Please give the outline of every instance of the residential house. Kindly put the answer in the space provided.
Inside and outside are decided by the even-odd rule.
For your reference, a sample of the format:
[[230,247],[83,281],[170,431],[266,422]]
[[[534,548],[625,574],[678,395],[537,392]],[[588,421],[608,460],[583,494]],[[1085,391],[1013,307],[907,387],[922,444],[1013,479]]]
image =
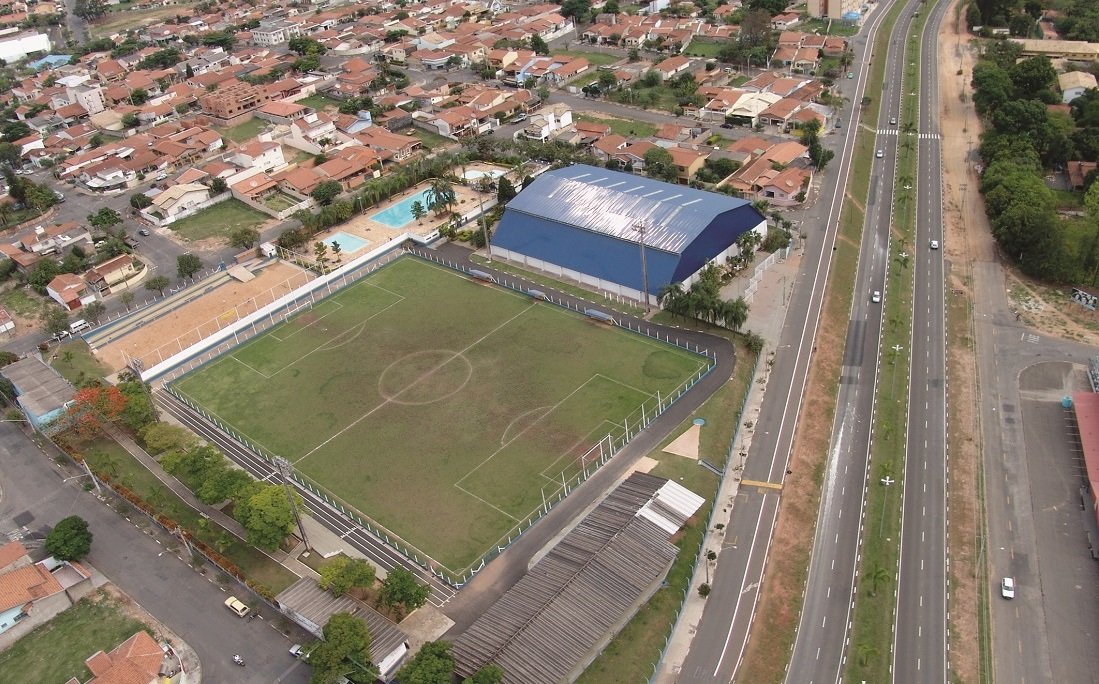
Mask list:
[[375,151],[382,160],[396,162],[401,162],[413,155],[416,151],[422,148],[422,141],[414,136],[399,134],[380,127],[369,127],[354,134],[354,139]]
[[334,180],[340,183],[345,191],[350,190],[361,185],[367,180],[381,176],[381,158],[371,149],[361,145],[349,145],[333,152],[330,158],[321,164],[315,166],[313,170],[325,180]]
[[771,178],[760,182],[756,198],[765,199],[777,206],[791,206],[799,203],[798,196],[807,189],[812,178],[812,174],[809,169],[793,167],[787,167]]
[[183,183],[172,185],[152,199],[153,204],[142,210],[142,214],[149,220],[160,225],[166,225],[194,212],[210,199],[210,190],[207,186],[197,183]]
[[[93,290],[105,293],[113,290],[115,286],[122,284],[139,271],[138,266],[142,264],[135,258],[128,254],[122,254],[99,264],[84,274],[84,279]],[[160,195],[169,193],[178,186],[174,186]],[[154,207],[158,197],[154,199]]]
[[86,282],[79,276],[69,273],[61,273],[55,277],[48,283],[46,288],[48,296],[58,303],[68,311],[74,311],[96,300],[95,292],[88,289]]
[[255,117],[261,119],[277,124],[289,124],[294,121],[304,117],[313,110],[305,106],[294,103],[286,102],[279,100],[274,100],[266,103],[255,111]]
[[773,30],[784,31],[796,25],[800,22],[800,17],[798,13],[792,12],[787,12],[782,14],[776,15],[771,19],[771,26]]
[[266,172],[271,172],[283,169],[287,164],[282,151],[282,146],[274,142],[252,141],[237,148],[228,156],[228,160],[242,168],[249,169],[260,169]]
[[289,135],[282,140],[285,144],[312,154],[319,154],[328,147],[345,139],[336,129],[333,119],[324,113],[312,112],[292,122],[289,127]]
[[662,80],[667,80],[673,78],[687,70],[691,64],[688,58],[678,55],[663,60],[652,68],[658,74],[659,74]]
[[19,638],[69,607],[91,590],[90,573],[77,563],[59,561],[51,557],[37,563],[33,563],[25,547],[17,540],[0,546],[0,648],[6,648]]
[[1092,74],[1087,72],[1077,71],[1063,73],[1058,75],[1058,83],[1062,93],[1062,102],[1067,104],[1084,94],[1088,90],[1097,88],[1097,78]]
[[[139,631],[108,653],[99,651],[87,658],[84,663],[94,677],[84,684],[156,684],[175,680],[161,676],[161,672],[173,672],[178,669],[166,650],[145,631]],[[79,680],[72,678],[65,684],[80,684]]]
[[300,25],[296,22],[284,19],[261,20],[260,26],[251,29],[251,44],[262,46],[274,46],[287,43],[290,39],[301,35]]
[[572,112],[568,105],[560,103],[541,108],[532,114],[523,130],[517,134],[529,139],[544,142],[555,136],[559,132],[572,126],[573,122]]
[[1066,171],[1069,181],[1069,185],[1073,190],[1082,191],[1086,183],[1086,180],[1089,174],[1096,170],[1097,166],[1097,162],[1075,161],[1068,161],[1066,164]]
[[75,222],[35,227],[32,232],[21,235],[14,243],[19,247],[35,254],[51,254],[60,253],[69,248],[76,245],[89,252],[93,250],[91,235],[87,228]]
[[698,170],[702,168],[709,153],[678,146],[667,148],[667,150],[671,156],[677,171],[677,182],[680,184],[689,184]]

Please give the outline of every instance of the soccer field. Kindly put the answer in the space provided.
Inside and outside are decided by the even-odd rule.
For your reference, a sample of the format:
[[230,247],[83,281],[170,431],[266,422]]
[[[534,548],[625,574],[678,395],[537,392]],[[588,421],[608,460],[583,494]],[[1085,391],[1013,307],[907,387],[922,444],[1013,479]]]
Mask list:
[[404,257],[173,383],[174,389],[269,453],[289,459],[298,470],[348,505],[374,520],[453,572],[461,573],[536,510],[582,468],[580,459],[608,434],[621,436],[624,422],[637,423],[643,403],[650,414],[656,403],[710,364],[707,358],[607,325],[413,257]]

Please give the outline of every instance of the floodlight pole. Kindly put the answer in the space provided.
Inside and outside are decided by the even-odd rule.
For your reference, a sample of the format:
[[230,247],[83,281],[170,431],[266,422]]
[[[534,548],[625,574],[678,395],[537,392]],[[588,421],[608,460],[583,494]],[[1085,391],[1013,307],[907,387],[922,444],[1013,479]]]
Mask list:
[[642,281],[643,292],[642,292],[646,313],[651,311],[649,299],[649,290],[646,260],[645,241],[645,237],[646,223],[644,218],[637,220],[633,227],[640,233],[639,242],[640,246]]
[[300,535],[307,551],[310,547],[292,490],[290,486],[290,477],[292,470],[292,466],[290,462],[283,458],[276,458],[275,463],[280,472],[292,514],[296,522]]
[[482,231],[485,244],[487,262],[491,264],[491,249],[483,207],[483,193],[481,189],[477,189],[477,194],[479,205],[479,217],[481,224]]

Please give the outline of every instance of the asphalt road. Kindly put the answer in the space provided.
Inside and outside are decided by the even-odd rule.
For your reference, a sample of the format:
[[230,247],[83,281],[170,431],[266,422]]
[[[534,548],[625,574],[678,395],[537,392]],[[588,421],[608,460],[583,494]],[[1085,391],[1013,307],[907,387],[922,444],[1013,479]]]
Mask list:
[[[891,294],[885,289],[890,257],[890,227],[892,222],[896,159],[899,142],[897,127],[890,119],[899,122],[904,70],[904,38],[909,30],[913,10],[921,4],[909,1],[897,20],[887,54],[874,57],[887,59],[877,128],[876,150],[867,203],[851,317],[847,331],[834,423],[802,613],[787,674],[788,683],[835,682],[840,679],[847,653],[850,619],[859,568],[866,489],[872,474],[868,473],[871,436],[880,371],[883,305],[872,302],[870,291],[881,291],[884,303]],[[878,11],[885,14],[891,7],[884,5]]]
[[[223,588],[192,569],[166,548],[159,536],[142,531],[82,488],[87,477],[63,480],[73,474],[58,467],[13,424],[0,423],[0,533],[3,540],[24,533],[45,534],[58,520],[75,513],[88,521],[95,538],[87,561],[196,650],[201,662],[203,679],[208,682],[308,682],[310,668],[290,657],[287,651],[291,643],[265,619],[248,621],[235,617],[221,605],[230,591],[243,598],[251,595],[233,580]],[[240,653],[248,665],[241,669],[229,660],[234,653]],[[307,637],[297,628],[292,633],[299,643]],[[267,619],[273,612],[265,609],[262,614]]]
[[[838,226],[841,202],[850,172],[851,155],[860,113],[857,109],[844,114],[847,124],[840,137],[828,141],[839,146],[835,164],[823,177],[818,211],[806,212],[805,225],[823,225],[823,230],[808,230],[805,253],[778,344],[768,390],[763,402],[752,442],[706,606],[679,677],[680,682],[727,682],[735,678],[751,629],[786,474],[819,319]],[[867,230],[878,239],[868,239],[860,265],[849,340],[855,340],[845,361],[844,378],[858,377],[864,361],[872,372],[879,335],[867,332],[867,319],[880,328],[880,306],[869,304],[869,291],[883,287],[887,229]],[[853,43],[856,79],[838,85],[852,104],[861,100],[868,72],[867,46],[871,44],[887,7],[880,7]],[[831,666],[812,659],[791,681],[809,683],[818,672],[837,673],[845,630],[827,629],[837,643]],[[865,408],[857,411],[853,396],[848,398],[841,428],[846,433],[859,426],[868,427],[872,391],[864,391],[861,399]],[[888,157],[874,171],[879,183],[891,182],[892,163]],[[846,495],[847,489],[841,486],[830,492],[831,501]],[[848,519],[859,523],[859,510],[848,508]],[[852,492],[861,492],[861,472],[849,474],[860,483]],[[853,448],[846,438],[838,442],[846,450]],[[846,611],[850,589],[841,600]],[[842,614],[832,626],[846,624]],[[835,598],[839,595],[827,589],[826,598]],[[768,486],[750,486],[754,480]],[[853,552],[846,562],[853,563]]]
[[[898,189],[899,201],[916,201],[916,231],[910,261],[913,271],[912,327],[908,353],[910,364],[906,451],[901,493],[903,497],[898,583],[895,612],[892,673],[895,683],[942,682],[948,681],[947,639],[947,505],[945,323],[941,149],[939,133],[938,59],[938,33],[949,3],[941,1],[933,7],[920,40],[920,85],[918,123],[915,137],[918,165],[914,181],[906,181],[910,187]],[[891,350],[886,351],[895,362],[901,362]],[[932,250],[932,239],[941,246]]]

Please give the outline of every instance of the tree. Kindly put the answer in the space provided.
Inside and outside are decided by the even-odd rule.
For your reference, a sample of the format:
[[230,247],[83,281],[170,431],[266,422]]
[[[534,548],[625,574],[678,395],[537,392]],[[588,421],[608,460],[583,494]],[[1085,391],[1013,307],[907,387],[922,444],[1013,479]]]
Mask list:
[[317,185],[311,193],[313,199],[322,206],[330,205],[343,191],[343,187],[338,181],[328,180]]
[[135,296],[133,292],[127,289],[123,291],[120,295],[120,300],[126,308],[129,312],[130,307],[134,300]]
[[[87,220],[92,226],[101,231],[108,234],[114,226],[122,223],[123,219],[120,213],[115,210],[108,207],[103,207],[94,213],[88,215]],[[143,194],[139,196],[145,197]]]
[[124,115],[121,120],[122,125],[126,128],[133,128],[137,127],[140,123],[139,119],[136,113],[131,112]]
[[670,182],[674,182],[678,176],[678,172],[672,156],[666,149],[659,147],[653,147],[644,153],[644,158],[646,174],[651,177]]
[[196,438],[189,432],[180,426],[165,422],[159,422],[148,425],[141,430],[140,434],[146,448],[150,453],[157,454],[172,451],[184,451],[192,447],[196,442]]
[[65,413],[69,423],[81,439],[90,439],[100,434],[105,427],[104,423],[114,422],[121,416],[126,407],[127,399],[118,387],[112,385],[104,386],[96,385],[78,389]]
[[139,211],[152,205],[152,199],[143,193],[134,193],[129,200],[131,207]]
[[156,291],[163,295],[165,289],[169,288],[170,282],[166,276],[160,275],[158,276],[154,276],[148,279],[145,283],[145,288],[151,291]]
[[229,466],[223,458],[218,461],[219,465],[213,469],[194,491],[199,500],[208,505],[212,505],[232,499],[253,480],[246,472]]
[[371,636],[365,622],[349,613],[341,612],[332,615],[323,628],[323,640],[317,643],[310,653],[309,662],[313,669],[311,684],[327,684],[336,682],[341,675],[354,682],[373,682],[378,673],[371,661]]
[[44,322],[45,331],[52,336],[55,336],[62,332],[68,331],[70,322],[68,312],[63,309],[56,307],[49,307],[46,312]]
[[444,179],[438,178],[433,180],[425,193],[425,198],[428,202],[428,208],[435,211],[440,216],[448,211],[450,207],[456,203],[456,195],[451,183]]
[[485,665],[481,668],[470,677],[464,680],[462,684],[499,684],[503,681],[504,671],[500,666],[493,663]]
[[[281,485],[265,485],[261,490],[249,497],[247,505],[247,517],[241,521],[247,532],[247,541],[251,544],[270,551],[277,549],[282,540],[293,531],[294,519],[286,493]],[[303,505],[300,495],[294,493],[298,506]]]
[[29,136],[32,132],[30,126],[24,122],[20,121],[11,121],[0,127],[0,138],[5,142],[12,143],[16,140]]
[[26,281],[40,294],[46,294],[46,287],[55,277],[61,273],[60,265],[54,259],[40,259],[35,265]]
[[414,611],[425,603],[430,595],[430,590],[428,586],[419,584],[414,576],[409,570],[402,568],[396,568],[391,570],[383,582],[380,592],[380,597],[383,603],[390,607],[395,608],[401,606],[409,612]]
[[353,588],[368,588],[372,586],[376,578],[376,572],[373,565],[363,559],[353,559],[340,555],[332,559],[325,565],[321,569],[318,583],[321,588],[329,591],[335,596],[341,596]]
[[106,312],[106,306],[100,301],[96,300],[88,304],[84,308],[84,316],[97,324]]
[[328,245],[322,241],[318,241],[313,244],[314,250],[314,258],[316,262],[323,269],[329,260],[327,255],[328,249]]
[[411,205],[410,210],[413,217],[417,222],[421,222],[423,218],[427,213],[421,201],[417,200]]
[[500,206],[503,206],[517,195],[517,191],[511,181],[502,175],[497,182],[497,201]]
[[215,195],[225,193],[228,189],[227,183],[224,178],[219,177],[215,177],[211,180],[210,187],[211,192]]
[[889,572],[879,564],[876,564],[864,574],[864,578],[871,584],[870,596],[875,596],[881,584],[889,579]]
[[244,249],[250,248],[259,240],[260,236],[259,232],[255,229],[246,227],[240,227],[230,232],[229,241],[232,246]]
[[47,536],[44,543],[45,549],[53,556],[59,560],[66,561],[77,561],[86,556],[90,549],[93,537],[87,522],[81,517],[73,515],[65,518],[58,522]]
[[177,256],[177,274],[180,279],[189,278],[202,269],[203,265],[201,259],[196,255],[188,253]]
[[405,664],[398,673],[397,678],[402,684],[450,684],[455,664],[454,659],[450,652],[451,643],[444,641],[437,641],[424,644],[416,655]]
[[583,22],[591,10],[591,4],[590,0],[564,0],[561,4],[561,14],[566,17],[572,18],[576,22]]
[[333,240],[331,246],[331,250],[335,259],[338,264],[342,263],[342,247],[338,241]]
[[0,163],[10,167],[18,166],[21,158],[21,147],[13,143],[4,141],[0,143]]
[[536,54],[543,55],[549,55],[549,48],[546,42],[539,35],[535,34],[531,36],[530,43],[531,48]]

